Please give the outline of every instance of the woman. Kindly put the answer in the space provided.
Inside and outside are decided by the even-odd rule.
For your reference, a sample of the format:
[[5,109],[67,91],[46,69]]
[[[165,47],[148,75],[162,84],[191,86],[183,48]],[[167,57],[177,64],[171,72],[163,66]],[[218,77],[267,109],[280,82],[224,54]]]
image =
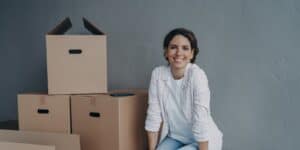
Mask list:
[[168,66],[163,66],[157,67],[153,70],[150,83],[149,92],[149,104],[147,112],[147,117],[145,123],[145,128],[147,132],[149,150],[178,150],[222,150],[222,133],[217,127],[210,114],[210,91],[208,85],[208,81],[205,72],[194,63],[199,50],[197,44],[197,40],[192,31],[182,28],[177,28],[168,33],[165,38],[163,44],[164,52],[164,56],[168,62]]

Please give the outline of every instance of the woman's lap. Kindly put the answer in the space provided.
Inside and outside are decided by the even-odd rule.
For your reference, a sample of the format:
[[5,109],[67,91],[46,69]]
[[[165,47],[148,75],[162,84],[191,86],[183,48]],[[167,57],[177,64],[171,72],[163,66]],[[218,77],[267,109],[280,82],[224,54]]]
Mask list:
[[162,143],[159,144],[156,150],[197,150],[198,148],[197,144],[194,143],[190,144],[184,144],[181,142],[172,138],[168,137],[165,137],[167,138],[163,140]]

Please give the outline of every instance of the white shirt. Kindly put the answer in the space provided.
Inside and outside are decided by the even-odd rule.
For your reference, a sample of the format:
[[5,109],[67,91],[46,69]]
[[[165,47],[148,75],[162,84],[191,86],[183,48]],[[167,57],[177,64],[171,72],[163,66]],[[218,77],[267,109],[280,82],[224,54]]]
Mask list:
[[[208,85],[208,81],[205,72],[195,64],[188,64],[186,68],[184,76],[182,80],[182,94],[180,95],[180,99],[185,99],[184,101],[180,101],[180,105],[182,109],[184,117],[191,123],[191,129],[193,134],[196,141],[209,141],[209,150],[221,150],[222,144],[222,133],[217,127],[210,114],[210,91]],[[170,89],[172,89],[171,80],[173,77],[170,70],[170,66],[161,66],[155,68],[152,73],[149,90],[149,98],[148,105],[149,103],[145,125],[145,128],[147,131],[158,132],[160,128],[161,123],[163,122],[161,134],[160,142],[165,138],[169,131],[169,120],[166,109],[167,107],[168,101],[172,95]],[[203,113],[203,108],[206,111],[204,111],[208,113]]]
[[182,89],[181,91],[182,85],[182,78],[178,80],[176,80],[173,78],[171,78],[171,87],[173,87],[169,89],[171,93],[170,99],[167,100],[166,111],[170,131],[169,131],[168,135],[173,138],[186,144],[188,144],[196,142],[193,136],[192,129],[192,123],[186,118],[185,118],[181,105],[180,106],[181,102],[182,101],[186,99],[181,99]]

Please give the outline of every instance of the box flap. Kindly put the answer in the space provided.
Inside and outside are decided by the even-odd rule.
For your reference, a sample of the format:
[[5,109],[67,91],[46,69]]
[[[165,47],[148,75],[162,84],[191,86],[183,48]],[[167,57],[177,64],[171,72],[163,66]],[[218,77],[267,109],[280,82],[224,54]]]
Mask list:
[[0,149],[7,150],[55,150],[55,146],[51,145],[52,146],[48,145],[44,145],[30,144],[21,143],[9,142],[4,142],[0,141]]
[[85,18],[83,16],[83,21],[85,28],[91,32],[92,33],[98,35],[104,35],[104,32],[103,32],[96,27]]
[[[62,35],[69,30],[72,26],[72,25],[71,21],[69,17],[66,18],[59,24],[53,29],[49,32],[48,31],[48,35]],[[98,35],[105,35],[105,33],[100,30],[94,25],[85,18],[83,16],[83,23],[85,28],[93,34]]]
[[56,149],[57,150],[80,150],[80,142],[79,135],[73,134],[63,134],[57,133],[43,132],[23,131],[4,130],[0,130],[0,141],[10,142],[23,143],[33,144],[44,145],[54,145]]
[[49,32],[47,33],[50,35],[61,35],[63,34],[72,27],[72,25],[69,17],[66,18],[59,24],[53,29]]

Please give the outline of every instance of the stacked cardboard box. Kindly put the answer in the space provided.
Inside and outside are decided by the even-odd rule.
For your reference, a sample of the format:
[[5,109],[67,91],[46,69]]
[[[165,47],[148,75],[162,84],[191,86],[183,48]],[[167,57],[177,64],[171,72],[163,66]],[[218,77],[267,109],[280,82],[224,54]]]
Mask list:
[[144,91],[138,91],[122,90],[124,91],[112,92],[107,94],[91,95],[77,95],[71,96],[72,122],[72,129],[73,133],[79,134],[81,137],[82,150],[141,150],[146,148],[146,137],[144,129],[144,122],[146,113],[147,101],[147,93]]
[[83,18],[84,26],[94,35],[67,35],[63,34],[72,26],[70,19],[68,17],[46,35],[48,87],[48,93],[27,93],[18,95],[19,125],[20,130],[25,131],[53,132],[63,134],[80,134],[81,150],[137,150],[146,149],[146,135],[143,128],[146,114],[147,100],[147,92],[144,90],[122,90],[107,92],[107,56],[106,35],[87,20]]
[[26,93],[28,94],[18,94],[18,103],[19,125],[19,130],[36,131],[43,131],[61,133],[71,133],[70,102],[70,95],[58,95],[36,94],[32,94]]

